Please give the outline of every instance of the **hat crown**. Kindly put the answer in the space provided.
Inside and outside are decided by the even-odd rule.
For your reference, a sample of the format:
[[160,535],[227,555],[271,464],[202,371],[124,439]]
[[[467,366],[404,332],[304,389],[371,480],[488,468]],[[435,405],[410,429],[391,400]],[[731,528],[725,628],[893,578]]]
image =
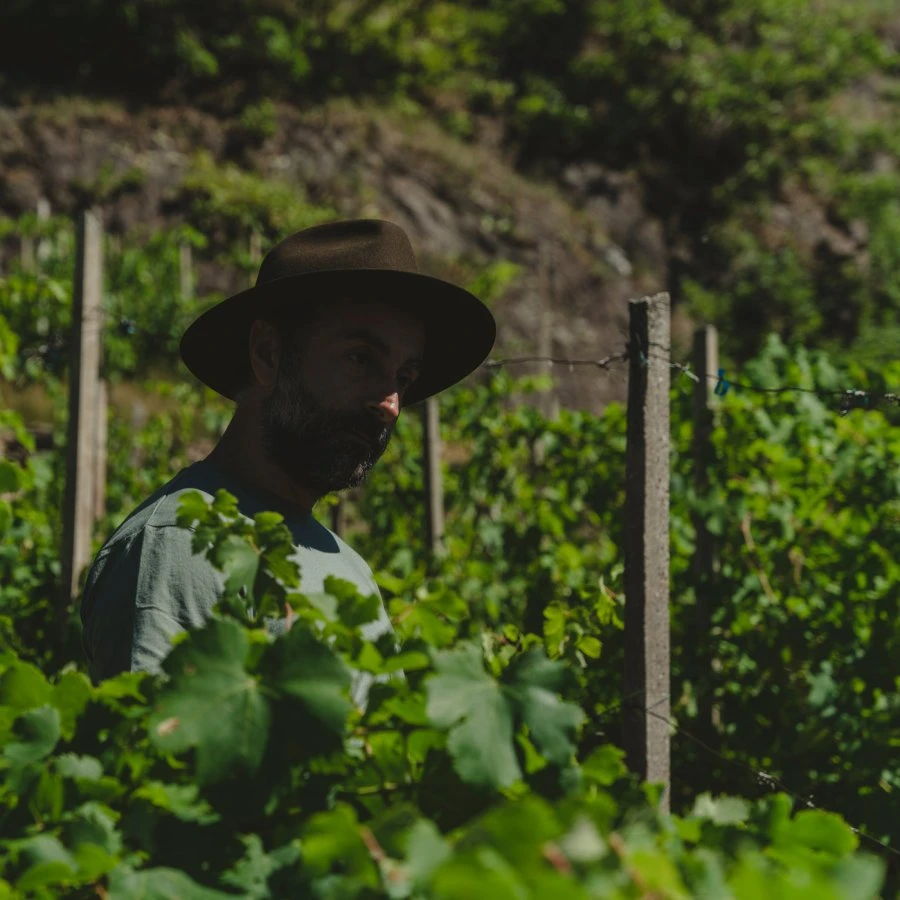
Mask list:
[[359,219],[325,224],[309,228],[288,237],[271,249],[262,262],[256,282],[257,286],[283,278],[316,272],[352,269],[363,270],[386,270],[418,272],[415,256],[407,235],[396,224],[376,219]]

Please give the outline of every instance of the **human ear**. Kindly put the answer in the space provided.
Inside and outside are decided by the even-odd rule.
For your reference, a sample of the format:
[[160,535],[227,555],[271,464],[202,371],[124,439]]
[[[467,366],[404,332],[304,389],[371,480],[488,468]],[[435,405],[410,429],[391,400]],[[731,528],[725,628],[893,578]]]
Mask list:
[[255,320],[251,326],[249,338],[249,352],[250,364],[256,381],[264,387],[269,388],[273,386],[276,379],[282,347],[280,337],[272,324],[264,320]]

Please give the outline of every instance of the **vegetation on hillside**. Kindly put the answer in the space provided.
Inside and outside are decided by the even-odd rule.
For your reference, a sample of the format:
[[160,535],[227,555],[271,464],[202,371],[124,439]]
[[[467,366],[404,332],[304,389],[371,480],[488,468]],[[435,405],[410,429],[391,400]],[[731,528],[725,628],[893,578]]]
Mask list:
[[522,168],[552,176],[569,160],[587,160],[638,174],[648,211],[663,222],[670,258],[667,286],[692,312],[719,325],[731,353],[744,360],[759,351],[768,332],[841,352],[854,350],[876,363],[891,358],[898,339],[898,288],[900,67],[895,38],[896,12],[877,0],[813,3],[808,0],[493,0],[489,3],[391,0],[302,3],[297,0],[238,0],[215,9],[191,0],[97,0],[75,6],[55,0],[10,0],[0,41],[9,97],[73,88],[127,96],[130,101],[195,103],[237,117],[245,128],[263,137],[278,126],[274,99],[306,106],[337,96],[392,99],[436,117],[454,134],[476,141],[487,118],[500,121],[507,148]]

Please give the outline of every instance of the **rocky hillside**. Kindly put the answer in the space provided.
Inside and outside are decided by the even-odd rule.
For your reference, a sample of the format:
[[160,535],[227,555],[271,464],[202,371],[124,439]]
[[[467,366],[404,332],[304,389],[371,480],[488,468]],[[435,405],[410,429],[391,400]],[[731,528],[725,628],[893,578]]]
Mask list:
[[[532,354],[542,349],[561,357],[599,358],[623,348],[628,298],[666,288],[667,253],[660,223],[645,212],[638,180],[592,164],[570,165],[562,174],[562,184],[539,183],[516,173],[499,151],[455,140],[426,120],[380,109],[337,104],[302,113],[286,104],[278,106],[271,135],[254,141],[235,123],[189,108],[153,108],[131,112],[121,105],[73,99],[0,111],[0,209],[10,217],[35,210],[39,198],[46,198],[55,212],[71,212],[87,197],[99,195],[108,231],[128,236],[177,224],[192,216],[183,189],[200,162],[233,172],[248,171],[340,216],[380,216],[399,222],[411,236],[425,271],[466,280],[490,263],[507,262],[516,267],[495,306],[501,328],[496,355]],[[622,394],[623,378],[587,369],[558,371],[559,395],[563,403],[592,409]],[[200,264],[199,292],[227,292],[242,286],[240,271],[209,258]],[[541,308],[545,301],[553,313],[549,331]],[[18,252],[10,241],[4,252]]]

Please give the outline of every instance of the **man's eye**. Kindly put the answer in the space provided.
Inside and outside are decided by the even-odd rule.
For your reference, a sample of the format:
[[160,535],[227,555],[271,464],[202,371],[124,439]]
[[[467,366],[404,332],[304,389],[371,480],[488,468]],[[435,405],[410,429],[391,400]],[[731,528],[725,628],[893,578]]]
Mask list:
[[397,380],[399,386],[402,390],[408,388],[415,380],[416,376],[407,372],[399,373]]
[[348,359],[353,362],[365,365],[369,363],[369,354],[364,351],[351,351],[348,355]]

